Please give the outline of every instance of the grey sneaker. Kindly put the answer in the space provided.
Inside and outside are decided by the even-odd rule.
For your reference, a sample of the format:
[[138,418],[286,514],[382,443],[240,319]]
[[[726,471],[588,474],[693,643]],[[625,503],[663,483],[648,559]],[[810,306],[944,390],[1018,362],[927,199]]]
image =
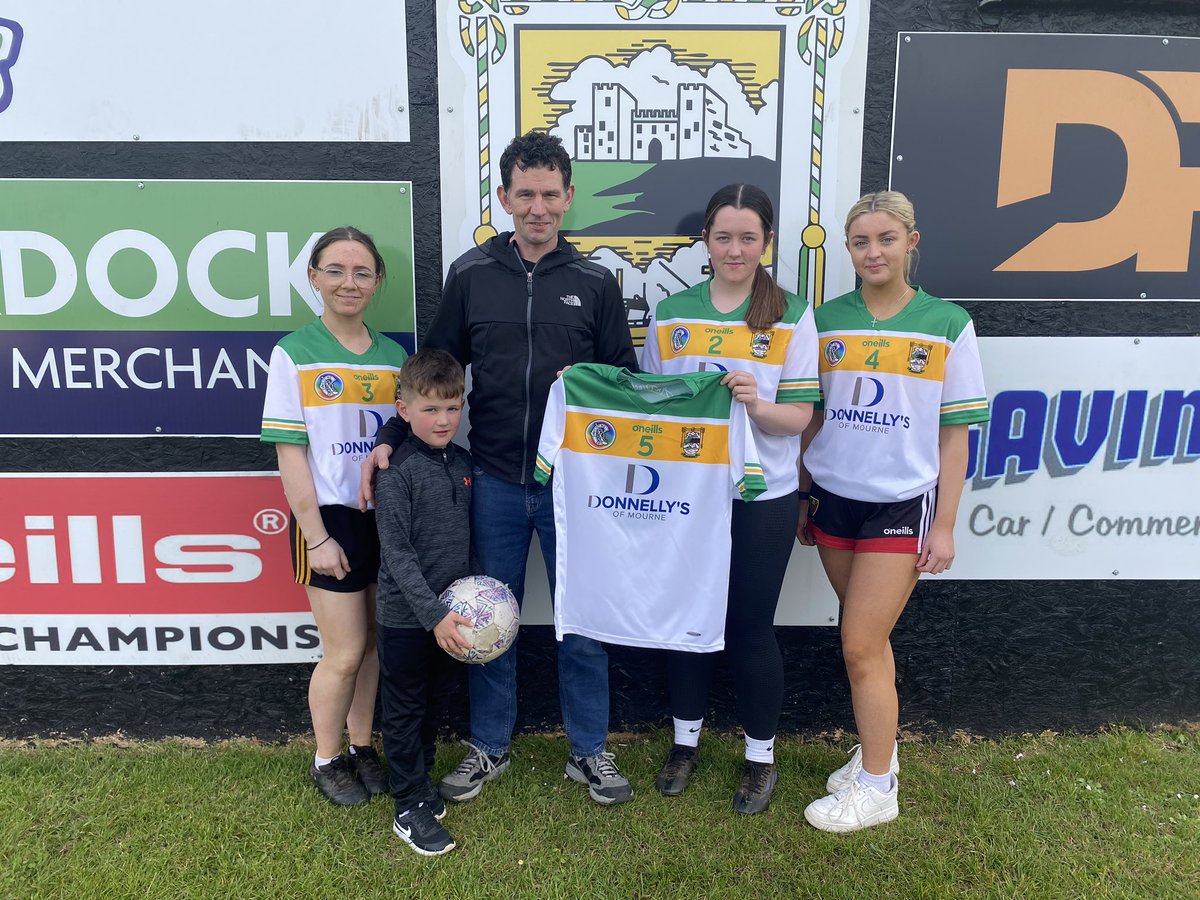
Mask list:
[[491,756],[469,741],[461,741],[468,749],[467,754],[457,767],[439,782],[439,790],[442,797],[453,802],[465,802],[477,796],[485,783],[501,775],[510,764],[510,758],[507,752],[497,756]]
[[608,805],[625,802],[633,798],[633,790],[631,784],[615,765],[613,753],[603,752],[593,756],[583,757],[569,756],[565,772],[566,776],[577,782],[587,785],[590,797],[599,804]]

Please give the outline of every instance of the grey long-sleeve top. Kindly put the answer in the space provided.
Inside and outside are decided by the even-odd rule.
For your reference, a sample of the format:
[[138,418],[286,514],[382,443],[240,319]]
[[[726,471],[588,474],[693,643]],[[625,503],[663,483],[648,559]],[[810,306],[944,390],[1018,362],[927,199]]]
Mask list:
[[376,519],[381,547],[381,561],[377,592],[377,621],[386,627],[433,629],[448,612],[437,596],[456,579],[479,572],[471,547],[470,516],[472,469],[470,453],[452,443],[443,450],[432,448],[411,434],[397,447],[388,467],[376,475]]

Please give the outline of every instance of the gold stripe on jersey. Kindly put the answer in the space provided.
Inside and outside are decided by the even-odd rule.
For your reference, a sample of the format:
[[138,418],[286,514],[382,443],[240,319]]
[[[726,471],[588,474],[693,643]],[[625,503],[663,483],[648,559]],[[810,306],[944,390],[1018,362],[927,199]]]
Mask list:
[[658,418],[639,419],[612,415],[602,412],[567,411],[566,415],[565,432],[562,448],[579,453],[661,461],[684,460],[692,462],[729,465],[728,438],[728,424],[716,424],[711,420],[688,422]]
[[793,327],[779,325],[766,329],[752,329],[743,322],[726,323],[711,321],[695,321],[683,319],[675,319],[658,323],[656,327],[658,345],[661,359],[666,360],[678,357],[694,357],[700,359],[720,359],[754,361],[769,365],[783,366],[788,343],[793,333]]
[[379,369],[364,369],[334,366],[299,369],[303,407],[318,407],[334,404],[394,404],[396,399],[396,370],[383,368]]
[[[947,345],[943,340],[922,335],[874,335],[861,333],[824,334],[820,338],[819,368],[821,372],[848,371],[906,376],[940,382],[944,380]],[[830,351],[829,345],[835,341],[844,345],[844,351],[839,355],[836,348]],[[831,363],[831,358],[839,360],[835,365]]]

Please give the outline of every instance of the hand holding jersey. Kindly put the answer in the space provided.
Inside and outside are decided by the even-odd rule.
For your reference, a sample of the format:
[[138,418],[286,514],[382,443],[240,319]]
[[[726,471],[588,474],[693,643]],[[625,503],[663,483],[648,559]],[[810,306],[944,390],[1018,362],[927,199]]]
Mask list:
[[624,369],[594,364],[576,364],[551,386],[534,475],[543,485],[552,479],[556,530],[555,627],[559,641],[569,633],[624,645],[704,652],[722,650],[729,565],[731,500],[739,496],[750,501],[767,489],[744,405],[732,400],[720,371],[672,376],[636,375]]

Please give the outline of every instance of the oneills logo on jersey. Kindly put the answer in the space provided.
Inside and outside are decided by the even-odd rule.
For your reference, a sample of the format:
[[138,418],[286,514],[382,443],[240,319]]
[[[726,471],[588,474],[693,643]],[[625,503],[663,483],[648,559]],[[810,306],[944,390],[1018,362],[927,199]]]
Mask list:
[[913,374],[920,374],[924,373],[928,364],[930,354],[933,348],[931,344],[913,341],[909,345],[908,363],[907,367],[909,372]]
[[690,338],[690,333],[689,329],[683,326],[678,326],[673,331],[671,335],[671,342],[672,350],[676,353],[680,353],[686,346]]
[[335,373],[326,371],[319,374],[315,379],[314,388],[318,396],[325,401],[335,401],[343,395],[344,385],[342,378]]
[[682,426],[681,449],[682,456],[686,458],[697,458],[700,454],[703,445],[704,427],[696,426]]
[[603,419],[595,419],[588,423],[585,430],[585,436],[587,443],[591,448],[601,451],[609,449],[614,443],[616,439],[616,430],[612,423]]
[[751,353],[754,358],[759,359],[765,358],[769,352],[774,331],[756,331],[751,338]]

